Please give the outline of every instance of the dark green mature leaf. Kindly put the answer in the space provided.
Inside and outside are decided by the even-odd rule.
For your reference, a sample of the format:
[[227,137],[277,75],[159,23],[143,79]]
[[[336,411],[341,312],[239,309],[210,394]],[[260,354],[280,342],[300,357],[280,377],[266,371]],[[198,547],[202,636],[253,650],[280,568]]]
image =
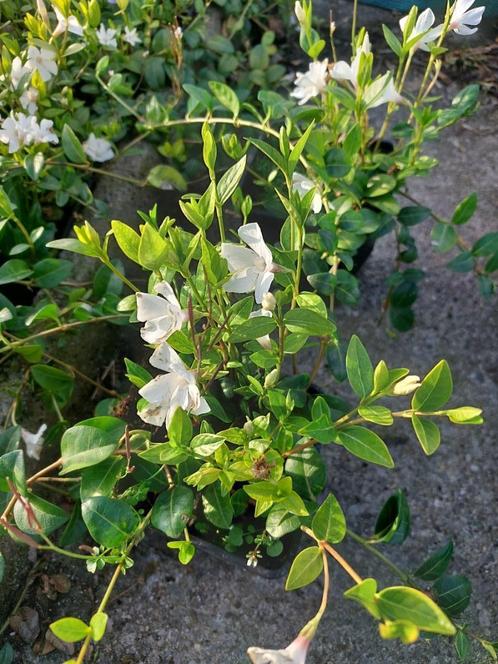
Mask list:
[[71,374],[56,367],[43,364],[36,364],[31,367],[31,373],[36,383],[47,392],[55,396],[61,403],[65,403],[69,398],[72,392],[74,385],[74,379]]
[[334,544],[342,541],[346,534],[346,519],[339,503],[333,494],[329,494],[325,500],[314,515],[312,523],[312,531],[319,540],[328,542]]
[[390,468],[394,468],[394,462],[388,449],[383,440],[375,433],[363,427],[353,425],[345,428],[339,431],[338,436],[339,442],[352,454],[366,461]]
[[285,461],[285,473],[292,478],[293,486],[296,491],[305,499],[313,500],[322,492],[326,485],[327,475],[326,467],[323,459],[319,452],[313,448],[308,448],[296,454],[294,454]]
[[122,457],[115,457],[111,456],[103,461],[84,470],[81,475],[80,496],[82,501],[97,495],[111,496],[115,486],[118,480],[122,475],[126,465],[126,460]]
[[303,550],[297,555],[292,564],[286,581],[285,588],[288,591],[295,590],[310,584],[320,575],[323,569],[323,560],[321,548],[317,546],[312,546]]
[[81,143],[70,126],[65,124],[62,131],[62,147],[67,158],[73,163],[82,164],[86,163],[88,160]]
[[425,593],[410,587],[397,586],[384,589],[377,596],[379,610],[383,618],[389,620],[405,620],[414,624],[423,631],[451,636],[456,633],[456,629],[449,619],[436,603],[431,600]]
[[33,271],[25,261],[20,259],[12,259],[4,262],[0,269],[0,285],[21,281],[25,279],[31,275]]
[[62,476],[76,470],[95,465],[99,463],[110,456],[118,446],[119,440],[124,433],[125,425],[123,421],[114,417],[102,416],[85,420],[70,428],[64,434],[61,441],[61,453],[63,464]]
[[436,411],[446,404],[451,396],[453,388],[452,378],[450,368],[445,360],[441,360],[425,377],[421,385],[415,392],[412,401],[412,408],[417,411],[424,412],[431,412]]
[[349,382],[355,393],[362,399],[371,393],[373,386],[373,367],[367,352],[359,338],[353,334],[349,343],[346,356],[346,368]]
[[266,316],[256,316],[245,321],[241,324],[233,328],[233,330],[230,336],[230,340],[235,343],[257,339],[271,333],[276,327],[276,323],[274,319]]
[[[16,502],[13,513],[16,524],[20,530],[30,535],[38,534],[37,523],[43,532],[47,535],[56,530],[69,519],[69,515],[63,510],[57,506],[33,494],[28,497],[27,501],[30,507],[30,514],[20,501]],[[30,516],[34,514],[34,519]]]
[[185,528],[190,517],[192,516],[194,504],[194,494],[190,488],[180,485],[162,493],[157,498],[154,504],[151,520],[152,525],[163,532],[169,537],[176,538],[180,536]]
[[0,456],[0,491],[9,492],[10,490],[7,480],[10,480],[15,486],[18,491],[23,495],[26,493],[25,467],[24,462],[24,458],[22,450],[14,450]]
[[459,225],[467,223],[475,213],[477,206],[478,199],[476,193],[472,193],[460,202],[456,208],[452,218],[452,224]]
[[393,544],[401,544],[408,536],[410,532],[410,512],[405,491],[401,490],[397,490],[386,502],[383,506],[379,514],[376,522],[374,539],[378,542],[389,542]]
[[0,664],[11,664],[14,660],[14,651],[11,645],[7,641],[0,650]]
[[454,643],[456,652],[460,662],[464,662],[467,661],[470,654],[471,648],[471,644],[470,640],[467,636],[463,631],[459,630],[455,638],[455,642]]
[[462,575],[446,575],[437,580],[432,589],[436,600],[439,605],[449,616],[458,616],[469,604],[472,591],[471,583],[468,578]]
[[5,454],[18,448],[20,443],[21,437],[21,427],[17,425],[8,428],[0,432],[0,455]]
[[37,285],[42,288],[52,288],[59,285],[63,281],[69,277],[73,268],[73,262],[63,259],[47,258],[40,261],[34,264],[34,272],[33,277]]
[[439,578],[446,570],[452,558],[454,547],[453,542],[450,540],[445,546],[439,549],[422,563],[414,572],[414,576],[427,581],[433,581]]
[[431,455],[436,451],[440,445],[441,437],[440,431],[437,425],[428,418],[412,415],[412,424],[416,435],[426,455]]
[[222,495],[221,490],[218,484],[211,484],[204,490],[202,494],[204,514],[208,521],[209,521],[218,528],[227,529],[230,527],[233,517],[233,508],[229,495]]
[[82,517],[93,539],[98,543],[106,547],[118,547],[134,533],[140,523],[140,518],[137,512],[128,504],[121,500],[109,498],[105,496],[96,496],[82,501]]

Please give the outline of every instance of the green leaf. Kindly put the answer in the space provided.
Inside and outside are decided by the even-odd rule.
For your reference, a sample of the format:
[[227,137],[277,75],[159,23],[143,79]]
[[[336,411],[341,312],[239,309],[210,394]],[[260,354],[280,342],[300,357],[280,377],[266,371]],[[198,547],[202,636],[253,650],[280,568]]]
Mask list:
[[460,202],[456,208],[452,218],[452,223],[456,225],[461,225],[467,223],[471,219],[475,212],[477,207],[478,198],[476,193],[472,193]]
[[69,161],[79,164],[87,163],[88,160],[81,143],[70,126],[65,124],[62,131],[62,146],[65,154]]
[[408,206],[401,209],[398,215],[398,221],[405,226],[410,227],[418,224],[423,222],[430,216],[431,212],[429,208],[421,206]]
[[492,643],[483,639],[480,639],[479,641],[481,645],[491,657],[494,661],[498,661],[498,644],[496,643]]
[[124,432],[125,426],[124,422],[117,418],[108,416],[102,416],[85,420],[70,428],[63,434],[61,442],[61,454],[63,465],[63,469],[60,474],[64,475],[79,469],[98,464],[109,457],[117,447],[120,439]]
[[301,525],[301,521],[298,516],[292,514],[278,504],[275,504],[270,510],[267,516],[266,523],[266,529],[273,538],[278,539],[289,533],[298,529]]
[[50,629],[57,638],[68,643],[73,643],[84,639],[91,631],[90,627],[80,619],[71,617],[65,617],[54,622],[49,625]]
[[10,643],[6,642],[0,650],[0,664],[12,664],[14,660],[14,651]]
[[416,390],[412,399],[412,408],[417,411],[426,412],[431,412],[436,411],[446,404],[451,396],[453,388],[451,372],[446,360],[441,360],[425,377],[420,387]]
[[220,179],[217,185],[217,192],[219,201],[221,205],[227,202],[235,191],[244,173],[246,165],[246,154],[241,159],[227,170]]
[[25,261],[20,259],[11,259],[4,262],[0,269],[0,285],[21,281],[32,275],[33,271]]
[[452,558],[454,549],[453,542],[450,540],[445,546],[439,549],[422,563],[413,573],[417,577],[427,581],[433,581],[439,578],[446,570]]
[[35,263],[33,273],[33,277],[37,285],[42,288],[52,288],[59,285],[63,281],[69,277],[73,268],[73,262],[63,259],[47,258]]
[[364,607],[375,619],[380,619],[381,617],[376,601],[377,581],[372,578],[362,579],[362,582],[356,585],[344,592],[344,597],[354,600]]
[[23,450],[13,450],[1,456],[0,457],[0,491],[9,492],[10,490],[7,480],[11,481],[23,496],[26,492],[25,468]]
[[236,94],[229,86],[218,81],[209,81],[208,85],[216,98],[223,106],[230,110],[235,119],[239,115],[240,109],[240,104]]
[[349,382],[355,393],[362,399],[369,395],[373,388],[373,367],[367,352],[359,338],[353,334],[349,343],[346,356],[346,368]]
[[189,519],[192,516],[194,504],[194,495],[191,489],[182,485],[178,485],[171,489],[160,494],[155,501],[152,513],[151,522],[154,527],[165,533],[168,537],[175,538],[179,537],[186,527]]
[[456,652],[460,662],[466,662],[471,652],[471,644],[470,640],[467,636],[463,631],[459,630],[455,638],[455,642],[454,643]]
[[181,173],[170,165],[161,164],[152,168],[148,174],[147,181],[150,185],[162,190],[169,190],[174,188],[181,192],[185,192],[187,189],[187,182]]
[[370,406],[362,406],[358,408],[358,414],[367,421],[383,426],[389,426],[393,424],[394,419],[390,410],[386,407],[375,405]]
[[285,160],[281,153],[271,145],[259,139],[252,138],[248,141],[257,147],[264,154],[285,174],[287,172]]
[[144,368],[140,365],[127,358],[124,359],[126,370],[126,376],[130,381],[134,385],[140,389],[146,384],[152,380],[152,375]]
[[414,624],[423,631],[451,636],[456,633],[456,628],[441,609],[424,593],[413,588],[398,586],[383,589],[377,596],[378,608],[383,618],[389,620],[406,620]]
[[69,515],[63,510],[57,506],[31,493],[27,499],[31,512],[34,516],[36,523],[30,516],[25,508],[20,501],[17,501],[13,511],[16,524],[20,530],[30,535],[35,535],[39,532],[36,526],[38,523],[45,536],[56,530],[61,526],[69,519]]
[[312,131],[315,125],[313,120],[308,126],[305,131],[302,135],[296,142],[294,146],[291,151],[288,161],[289,174],[293,173],[295,169]]
[[199,434],[194,437],[191,442],[191,447],[194,452],[202,457],[206,457],[210,456],[224,444],[224,437],[216,434],[208,433]]
[[319,540],[328,542],[334,544],[342,541],[346,534],[346,520],[341,507],[334,495],[330,493],[314,515],[312,523],[312,531]]
[[74,384],[74,379],[72,375],[67,372],[52,366],[43,364],[36,364],[31,367],[31,373],[36,383],[46,391],[60,399],[61,403],[65,403],[70,397]]
[[394,34],[388,27],[387,25],[383,24],[382,27],[385,39],[387,43],[393,52],[399,57],[402,52],[402,46],[398,38]]
[[483,424],[482,410],[478,408],[465,406],[444,411],[444,413],[452,423],[459,424]]
[[100,641],[103,637],[105,633],[107,625],[108,619],[108,615],[101,611],[99,611],[92,616],[90,621],[90,625],[92,632],[92,640],[96,642]]
[[189,564],[194,556],[196,551],[195,547],[193,543],[189,541],[177,541],[173,542],[167,542],[167,547],[171,549],[178,549],[178,559],[181,564],[185,565]]
[[415,415],[412,415],[412,424],[416,435],[426,455],[431,455],[438,449],[441,439],[440,431],[437,425],[429,419]]
[[85,244],[74,238],[61,238],[63,239],[53,240],[47,243],[46,242],[46,247],[63,251],[67,251],[87,256],[96,257],[99,255],[91,246]]
[[82,501],[82,517],[92,538],[99,544],[111,548],[118,547],[128,539],[136,530],[140,523],[140,518],[137,512],[128,504],[121,500],[109,498],[105,496],[96,496]]
[[458,235],[455,229],[450,224],[444,223],[435,223],[431,232],[431,241],[437,251],[441,253],[445,253],[451,250],[456,244],[458,240]]
[[401,544],[408,537],[410,530],[410,513],[405,491],[401,490],[397,490],[394,494],[390,496],[383,506],[379,514],[376,522],[374,539],[378,542],[397,544]]
[[234,327],[230,336],[230,341],[233,343],[237,343],[260,338],[270,334],[276,327],[276,323],[274,319],[266,316],[256,316],[235,327]]
[[80,493],[80,497],[82,501],[94,496],[102,495],[107,496],[111,496],[117,482],[121,477],[126,466],[126,462],[124,458],[111,456],[103,461],[84,470],[81,474]]
[[233,518],[233,508],[229,495],[222,495],[218,484],[215,485],[211,484],[203,492],[202,497],[205,518],[218,528],[229,529]]
[[317,546],[313,546],[305,549],[297,555],[292,564],[286,581],[285,588],[288,591],[295,590],[310,584],[322,573],[323,567],[323,560],[321,548]]
[[379,624],[379,630],[380,636],[384,639],[400,639],[402,643],[407,644],[415,643],[419,636],[419,628],[410,621],[400,620],[396,621],[389,621]]
[[143,226],[138,252],[138,263],[149,270],[158,270],[163,267],[170,267],[175,258],[170,243],[162,237],[156,229],[151,224],[147,223]]
[[471,583],[468,578],[462,575],[448,575],[440,578],[436,582],[432,588],[433,593],[436,601],[443,610],[450,616],[458,616],[469,604],[472,591]]
[[314,311],[307,309],[292,309],[285,314],[284,321],[286,328],[291,332],[299,334],[305,334],[313,336],[326,337],[334,337],[336,330],[336,326],[331,321]]
[[366,428],[354,425],[343,429],[338,432],[338,438],[341,444],[352,454],[366,461],[390,468],[394,468],[394,463],[390,453],[387,447],[381,438],[375,433]]
[[313,500],[324,490],[327,480],[327,472],[324,460],[318,451],[312,447],[310,447],[288,457],[285,463],[285,474],[292,478],[293,487],[304,499]]
[[192,437],[193,429],[190,417],[183,409],[177,408],[174,413],[169,426],[168,427],[168,434],[171,442],[178,446],[186,445],[191,441]]
[[117,243],[122,252],[129,258],[135,262],[139,262],[139,255],[140,237],[136,231],[126,224],[118,220],[113,220],[111,223],[111,228]]

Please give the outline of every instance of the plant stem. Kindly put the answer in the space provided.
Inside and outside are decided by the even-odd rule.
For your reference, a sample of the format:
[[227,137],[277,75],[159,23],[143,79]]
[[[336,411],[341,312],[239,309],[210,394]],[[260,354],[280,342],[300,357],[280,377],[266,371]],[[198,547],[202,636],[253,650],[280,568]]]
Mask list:
[[339,553],[331,546],[326,542],[320,542],[320,544],[339,564],[350,577],[354,580],[356,584],[362,583],[363,579]]
[[59,359],[44,351],[44,356],[48,359],[64,367],[84,380],[110,396],[118,398],[120,396],[119,393],[114,390],[107,388],[97,381],[75,368],[74,366]]
[[373,545],[364,538],[349,529],[347,531],[347,535],[362,546],[380,560],[397,576],[407,584],[411,585],[411,577],[383,554]]

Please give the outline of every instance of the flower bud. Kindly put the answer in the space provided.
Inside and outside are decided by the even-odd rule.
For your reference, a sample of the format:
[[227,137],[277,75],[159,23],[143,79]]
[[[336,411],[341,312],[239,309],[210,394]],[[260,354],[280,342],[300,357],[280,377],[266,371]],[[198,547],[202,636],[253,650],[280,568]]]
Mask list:
[[243,428],[245,433],[250,437],[253,435],[254,431],[254,426],[252,422],[253,421],[248,420],[244,423]]
[[420,385],[420,380],[419,376],[413,375],[409,375],[394,385],[392,389],[392,394],[398,396],[402,396],[410,394],[417,389]]
[[263,295],[262,300],[262,309],[266,311],[274,311],[274,310],[276,306],[276,300],[274,296],[271,292],[268,292]]
[[331,20],[330,21],[329,29],[330,35],[331,36],[333,36],[336,30],[336,25],[335,21]]
[[280,375],[280,370],[276,368],[275,367],[266,377],[264,383],[264,387],[267,389],[274,387],[277,383],[279,379]]
[[299,0],[296,0],[294,7],[294,11],[297,18],[300,24],[304,23],[306,19],[306,15],[304,10]]

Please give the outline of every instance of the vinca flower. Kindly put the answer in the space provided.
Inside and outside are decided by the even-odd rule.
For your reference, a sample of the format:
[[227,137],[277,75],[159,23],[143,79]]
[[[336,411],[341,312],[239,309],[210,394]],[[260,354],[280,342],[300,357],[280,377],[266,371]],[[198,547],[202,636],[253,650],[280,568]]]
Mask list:
[[11,154],[16,152],[22,147],[34,143],[38,144],[43,143],[58,143],[58,138],[52,130],[53,121],[44,119],[38,124],[36,117],[22,113],[12,114],[4,120],[0,126],[0,141],[8,145],[8,152]]
[[269,650],[261,648],[251,647],[247,651],[250,659],[253,664],[305,664],[308,649],[311,641],[302,635],[299,635],[288,647],[282,650]]
[[110,28],[106,28],[105,25],[101,23],[98,30],[96,30],[96,35],[100,45],[111,48],[117,48],[117,41],[116,36],[117,34],[117,30]]
[[320,212],[322,208],[322,199],[320,193],[317,188],[317,185],[309,178],[299,173],[294,172],[292,178],[293,189],[298,192],[301,197],[307,194],[311,189],[315,189],[315,193],[312,200],[312,208],[314,213],[316,214]]
[[356,90],[358,87],[358,78],[361,59],[361,54],[369,54],[371,51],[371,46],[368,32],[365,32],[362,44],[358,48],[355,56],[352,60],[350,65],[344,61],[335,62],[332,68],[331,75],[333,79],[341,81],[348,80]]
[[39,90],[31,86],[23,91],[23,92],[19,99],[21,106],[31,114],[33,115],[37,109],[37,103],[39,95]]
[[182,310],[177,298],[169,283],[161,282],[156,285],[154,289],[157,294],[142,293],[140,292],[136,294],[137,304],[137,319],[141,322],[145,322],[145,326],[142,327],[140,332],[142,337],[147,343],[158,344],[166,341],[173,332],[180,330],[183,324],[187,319],[187,312]]
[[435,21],[435,17],[432,10],[428,8],[419,15],[414,26],[409,34],[405,35],[405,31],[409,17],[408,15],[400,19],[399,24],[402,32],[404,36],[405,42],[409,42],[415,39],[417,40],[411,47],[412,50],[420,49],[426,51],[430,50],[428,45],[439,37],[443,29],[443,25],[432,27]]
[[31,69],[29,69],[25,64],[24,66],[19,56],[16,56],[12,61],[11,69],[10,74],[10,79],[11,85],[14,90],[17,89],[22,79],[26,74],[31,73]]
[[291,92],[291,96],[299,100],[297,104],[302,105],[312,98],[322,93],[325,89],[327,85],[328,73],[328,59],[312,62],[309,65],[308,71],[303,73],[299,72],[296,74],[295,85],[295,90]]
[[37,144],[44,143],[49,143],[58,144],[59,140],[57,136],[53,131],[53,120],[42,119],[39,124],[33,116],[31,116],[31,135],[33,143]]
[[128,26],[125,26],[124,33],[122,37],[123,41],[124,41],[133,47],[138,45],[142,42],[138,34],[136,28],[129,29]]
[[210,408],[206,400],[201,397],[194,372],[188,369],[175,351],[167,344],[163,342],[154,352],[150,359],[151,365],[166,372],[156,377],[139,390],[139,394],[150,403],[137,413],[143,421],[156,426],[161,426],[165,422],[167,428],[177,408],[181,408],[188,413],[199,415],[209,412]]
[[242,241],[247,244],[249,248],[231,243],[221,243],[221,256],[227,260],[232,275],[228,282],[224,284],[224,288],[227,292],[244,293],[255,291],[255,300],[259,305],[262,301],[263,295],[268,292],[274,277],[275,266],[272,261],[272,253],[264,241],[260,227],[257,223],[251,223],[238,228],[238,234]]
[[43,81],[46,82],[58,73],[58,66],[56,60],[56,53],[48,47],[43,46],[39,48],[35,46],[28,46],[28,58],[26,64],[26,69],[32,72],[38,71]]
[[66,32],[72,33],[78,36],[83,36],[83,29],[78,20],[74,15],[70,15],[67,17],[64,16],[56,6],[54,6],[54,10],[58,21],[57,25],[53,33],[54,38],[55,37]]
[[388,72],[374,81],[365,90],[363,98],[366,104],[367,108],[371,109],[386,103],[402,103],[404,100],[402,96],[396,90],[391,72]]
[[470,9],[476,0],[456,0],[452,12],[450,25],[450,29],[462,36],[467,36],[475,33],[479,29],[476,27],[468,27],[471,26],[476,26],[480,24],[485,10],[485,6],[481,6]]
[[21,435],[26,447],[26,452],[27,456],[36,460],[40,460],[40,455],[44,440],[43,434],[44,434],[47,428],[47,424],[43,423],[39,428],[37,432],[33,433],[21,427]]
[[106,139],[96,137],[92,131],[88,137],[88,138],[83,144],[83,148],[88,157],[93,161],[104,162],[113,159],[114,156],[112,143]]

